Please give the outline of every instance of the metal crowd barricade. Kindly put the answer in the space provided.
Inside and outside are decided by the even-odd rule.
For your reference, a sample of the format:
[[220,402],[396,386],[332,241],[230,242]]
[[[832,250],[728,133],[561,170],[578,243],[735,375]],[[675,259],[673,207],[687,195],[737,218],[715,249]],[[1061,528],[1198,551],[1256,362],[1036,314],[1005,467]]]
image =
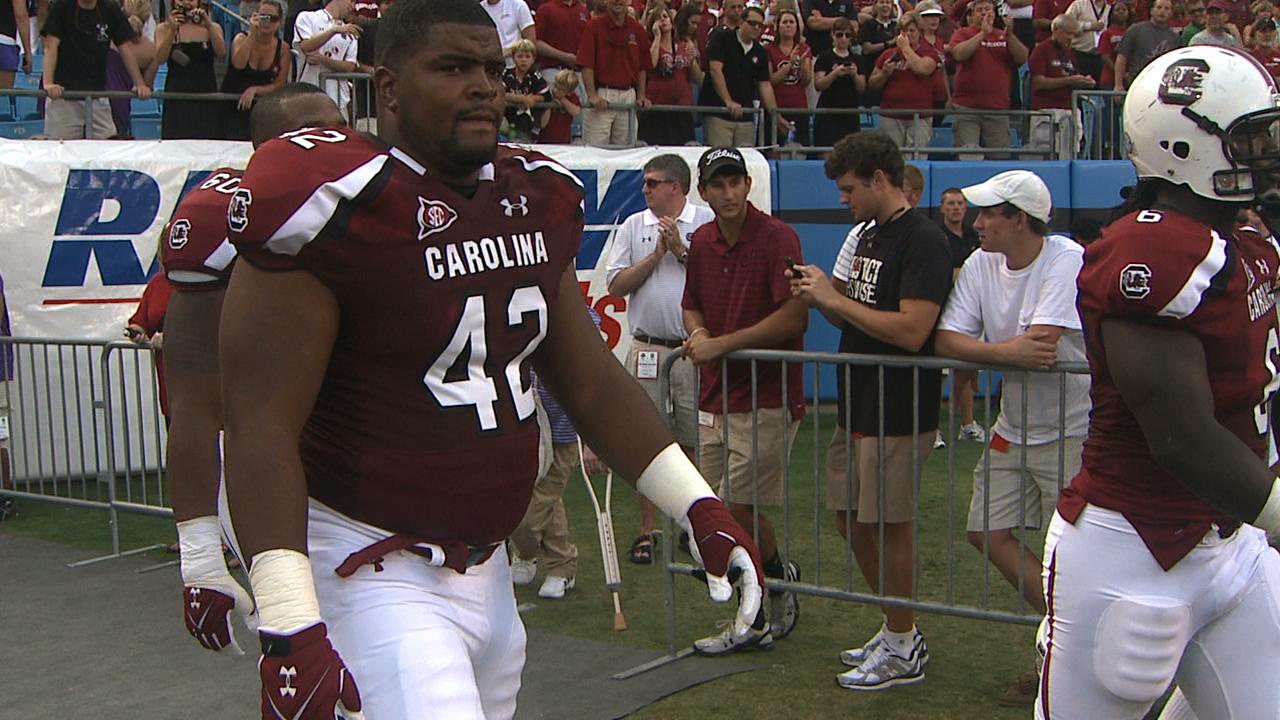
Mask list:
[[[783,476],[784,498],[780,516],[770,507],[780,556],[786,561],[798,557],[812,565],[810,582],[788,582],[770,578],[770,587],[815,597],[1005,623],[1035,626],[1041,619],[1021,595],[1026,583],[1040,583],[1040,577],[1019,577],[1016,601],[993,597],[990,555],[990,492],[983,510],[983,538],[981,578],[971,575],[963,583],[958,573],[957,538],[967,545],[964,535],[969,513],[968,492],[977,476],[990,483],[990,444],[985,445],[977,469],[956,463],[957,422],[955,385],[951,394],[950,418],[939,425],[946,438],[946,529],[921,526],[924,472],[916,472],[924,461],[913,442],[912,461],[916,503],[912,517],[916,527],[913,551],[913,596],[899,597],[857,588],[858,574],[850,544],[833,531],[843,553],[843,577],[832,578],[823,565],[824,519],[838,513],[826,507],[826,438],[834,432],[833,405],[820,403],[824,367],[834,367],[848,382],[850,367],[877,367],[880,420],[884,422],[885,368],[911,368],[916,424],[912,437],[919,438],[919,403],[935,401],[920,397],[920,370],[951,370],[971,370],[990,375],[993,369],[1002,372],[1005,382],[1025,382],[1035,372],[1016,368],[993,368],[949,359],[745,349],[722,358],[721,373],[727,372],[727,359],[751,361],[753,414],[758,410],[757,389],[758,363],[780,363],[784,378],[791,362],[813,367],[813,397],[803,422],[813,428],[813,540],[795,535],[792,520],[803,517],[792,510],[798,499],[793,491],[792,458],[804,449],[789,446]],[[667,517],[663,553],[663,588],[666,613],[667,655],[614,676],[622,680],[693,654],[692,648],[677,650],[675,575],[692,575],[695,567],[674,558],[674,523]],[[1058,490],[1071,480],[1065,476],[1067,374],[1088,374],[1086,363],[1059,363],[1048,372],[1058,375]],[[940,584],[924,577],[922,555],[923,545],[941,545],[945,561]],[[670,368],[682,354],[674,351],[659,371],[660,404],[670,406]],[[885,522],[879,520],[879,587],[885,588]],[[990,388],[983,395],[985,426],[990,428],[996,415]],[[881,433],[879,516],[884,518],[884,437]],[[1026,444],[1011,444],[1023,468],[1027,467]],[[852,449],[846,444],[846,481],[851,487]],[[1025,503],[1019,501],[1019,527],[1027,527]],[[1022,427],[1026,427],[1028,393],[1022,393]],[[1028,531],[1018,533],[1020,557],[1026,545]],[[846,527],[852,528],[853,510],[839,510],[846,518]],[[1027,492],[1031,482],[1023,472],[1020,491]],[[752,444],[754,454],[759,446],[757,421]],[[788,407],[787,388],[784,382],[781,404]],[[928,574],[931,578],[940,574],[934,561]],[[962,509],[958,528],[956,518],[957,502]],[[1046,530],[1048,518],[1041,519],[1040,532]],[[851,408],[847,396],[844,401],[846,414]]]
[[1080,117],[1083,133],[1083,144],[1077,158],[1091,160],[1126,160],[1128,157],[1121,126],[1124,91],[1077,90],[1072,92],[1072,106]]
[[0,348],[11,347],[14,353],[13,378],[0,386],[0,395],[9,405],[10,449],[13,487],[0,490],[16,498],[107,511],[112,545],[111,554],[71,564],[77,566],[148,551],[160,545],[122,551],[119,530],[119,512],[171,517],[163,474],[164,424],[159,411],[158,390],[151,349],[130,343],[69,339],[0,337]]

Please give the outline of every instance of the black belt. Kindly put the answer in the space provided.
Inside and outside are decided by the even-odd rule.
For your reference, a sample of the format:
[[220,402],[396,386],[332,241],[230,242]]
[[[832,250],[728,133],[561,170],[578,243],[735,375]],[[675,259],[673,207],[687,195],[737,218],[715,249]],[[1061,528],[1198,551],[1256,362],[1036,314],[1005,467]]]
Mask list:
[[671,340],[659,338],[655,338],[642,334],[637,333],[633,335],[635,339],[648,344],[657,345],[672,349],[678,348],[682,346],[683,340],[677,339]]

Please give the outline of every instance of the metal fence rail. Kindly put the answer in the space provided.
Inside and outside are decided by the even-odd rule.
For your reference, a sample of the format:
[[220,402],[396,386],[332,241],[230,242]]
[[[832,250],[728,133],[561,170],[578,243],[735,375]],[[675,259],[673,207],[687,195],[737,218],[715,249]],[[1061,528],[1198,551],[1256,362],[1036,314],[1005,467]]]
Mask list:
[[[990,374],[994,369],[1004,373],[1004,382],[1025,382],[1034,372],[1015,368],[992,368],[949,359],[782,351],[749,350],[733,352],[722,359],[722,374],[729,359],[751,361],[753,413],[757,411],[756,386],[758,362],[782,363],[784,377],[787,365],[799,363],[814,371],[813,399],[803,422],[813,428],[813,448],[790,447],[783,475],[784,501],[780,512],[769,510],[783,562],[797,557],[814,569],[810,582],[786,582],[770,578],[770,586],[810,596],[982,620],[1035,626],[1041,618],[1022,597],[1022,588],[1041,581],[1039,577],[1019,577],[1017,600],[1010,601],[1004,582],[997,574],[997,591],[992,589],[989,537],[990,494],[983,512],[982,570],[976,586],[959,578],[957,544],[968,545],[962,534],[968,521],[971,472],[981,472],[985,482],[990,482],[990,446],[985,447],[977,470],[956,463],[956,399],[952,392],[950,419],[939,428],[948,439],[946,451],[946,527],[921,527],[922,473],[913,473],[917,484],[913,523],[916,528],[913,555],[914,590],[911,597],[892,596],[859,587],[860,579],[849,544],[841,539],[842,556],[824,561],[824,543],[837,534],[823,529],[823,520],[838,514],[825,506],[825,454],[832,407],[818,402],[823,393],[823,378],[831,372],[846,373],[854,366],[875,367],[879,374],[879,408],[884,419],[885,368],[913,368],[913,403],[917,412],[913,437],[919,440],[918,411],[922,403],[939,400],[920,396],[920,370],[970,370]],[[667,616],[667,655],[615,676],[630,677],[689,655],[693,649],[677,650],[675,575],[691,575],[695,567],[674,557],[674,524],[668,517],[664,542],[664,594]],[[1066,375],[1088,373],[1085,363],[1059,363],[1049,372],[1058,376],[1058,456],[1057,479],[1059,489],[1071,479],[1065,476]],[[795,491],[791,457],[812,450],[814,495],[810,509]],[[885,588],[884,454],[880,456],[879,587]],[[661,404],[670,406],[670,371],[680,352],[669,355],[660,373]],[[797,519],[812,517],[813,537],[801,537],[793,527]],[[992,391],[983,393],[983,415],[993,422]],[[1010,444],[1024,469],[1027,463],[1025,444]],[[921,544],[942,548],[940,556],[924,557]],[[1025,428],[1029,393],[1023,393],[1021,412]],[[919,470],[923,459],[913,450],[912,465]],[[842,509],[848,527],[852,526],[852,511]],[[844,566],[835,574],[828,571],[832,561]],[[1019,551],[1026,546],[1025,532],[1020,534]],[[1029,481],[1024,472],[1021,491],[1027,491]],[[782,404],[788,404],[784,382]],[[1043,532],[1047,518],[1040,525]]]
[[156,546],[123,551],[119,540],[119,512],[171,516],[163,475],[164,423],[160,414],[153,350],[127,342],[15,337],[0,337],[0,351],[11,347],[15,357],[12,379],[0,386],[9,407],[11,464],[13,487],[2,492],[23,499],[106,511],[111,533],[111,554],[75,565],[144,552]]

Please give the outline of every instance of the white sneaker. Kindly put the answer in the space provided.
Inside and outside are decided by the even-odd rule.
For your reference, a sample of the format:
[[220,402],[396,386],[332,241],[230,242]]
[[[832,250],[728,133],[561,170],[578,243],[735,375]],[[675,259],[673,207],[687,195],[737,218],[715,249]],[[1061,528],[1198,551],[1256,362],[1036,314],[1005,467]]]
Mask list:
[[735,620],[722,621],[726,626],[722,632],[695,641],[693,647],[697,654],[707,656],[717,656],[751,648],[766,650],[773,648],[774,640],[770,625],[761,618],[757,621],[761,627],[748,626],[738,631]]
[[538,592],[539,597],[547,599],[563,599],[567,591],[572,590],[575,586],[575,578],[567,578],[556,576],[548,576],[540,588]]
[[975,421],[961,426],[958,438],[960,440],[966,440],[981,443],[986,442],[986,431],[980,424]]
[[883,642],[871,652],[860,666],[837,676],[837,683],[844,689],[866,691],[877,691],[900,685],[914,684],[924,680],[924,669],[928,662],[928,650],[922,634],[917,630],[912,647],[907,657],[900,656],[887,642]]
[[861,647],[842,651],[840,654],[840,661],[845,665],[852,668],[858,667],[867,657],[873,651],[882,643],[885,626],[882,624],[879,630]]
[[946,443],[941,434],[940,430],[936,431],[935,440],[933,445],[934,449],[940,449],[946,447]]
[[537,559],[526,560],[512,555],[511,570],[513,585],[522,586],[532,583],[536,576],[537,568]]

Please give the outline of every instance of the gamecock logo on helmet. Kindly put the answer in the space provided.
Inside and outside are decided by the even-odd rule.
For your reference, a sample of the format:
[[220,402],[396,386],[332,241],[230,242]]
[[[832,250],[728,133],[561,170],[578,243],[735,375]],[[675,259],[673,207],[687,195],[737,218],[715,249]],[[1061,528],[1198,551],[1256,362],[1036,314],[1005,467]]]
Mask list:
[[423,240],[431,235],[448,229],[458,217],[457,212],[444,202],[437,200],[428,200],[419,196],[419,206],[417,218],[420,229],[418,239]]
[[172,250],[181,250],[189,241],[189,233],[191,226],[189,221],[185,219],[180,219],[173,222],[170,228],[169,239],[169,245]]
[[1162,79],[1159,96],[1163,102],[1176,105],[1190,105],[1202,98],[1205,75],[1209,69],[1208,63],[1200,58],[1187,58],[1176,61],[1167,68]]
[[1142,299],[1148,296],[1151,290],[1150,281],[1152,273],[1149,267],[1144,264],[1133,263],[1124,267],[1120,275],[1120,290],[1125,297],[1134,300]]

